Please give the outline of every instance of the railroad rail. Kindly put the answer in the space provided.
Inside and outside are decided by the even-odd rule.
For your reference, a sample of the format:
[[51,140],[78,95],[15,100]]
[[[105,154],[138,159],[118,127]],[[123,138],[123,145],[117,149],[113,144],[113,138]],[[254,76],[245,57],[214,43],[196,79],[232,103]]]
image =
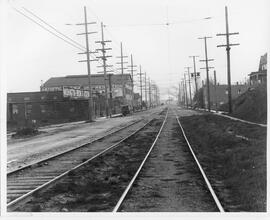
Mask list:
[[[30,198],[32,194],[36,192],[45,190],[54,183],[62,178],[71,172],[76,170],[81,167],[82,167],[94,159],[104,155],[112,149],[115,149],[122,143],[144,129],[147,125],[151,123],[155,118],[151,119],[142,126],[121,140],[88,159],[83,162],[78,164],[70,169],[63,170],[59,170],[59,173],[54,173],[50,172],[40,173],[40,169],[34,169],[34,171],[28,178],[16,179],[22,181],[23,181],[21,189],[22,193],[19,197],[12,201],[7,205],[9,211],[14,210],[21,204],[24,204]],[[142,158],[142,162],[138,162],[138,168],[134,169],[134,175],[130,176],[130,180],[122,186],[121,190],[121,194],[119,201],[115,200],[115,206],[110,209],[114,212],[118,212],[124,202],[139,176],[149,156],[156,145],[163,130],[168,117],[168,112],[171,110],[168,108],[162,124],[151,141],[149,145],[149,149],[145,151]],[[173,112],[183,135],[184,139],[188,146],[189,151],[190,151],[195,162],[199,169],[201,175],[207,187],[216,206],[220,212],[224,212],[224,209],[221,204],[209,181],[192,148],[188,140],[184,130],[181,124],[178,116],[176,112],[172,109]],[[69,164],[70,158],[58,160],[59,161]],[[39,187],[31,188],[31,184],[35,184],[36,182],[39,183]],[[24,187],[28,190],[25,194]],[[80,153],[84,154],[84,150]],[[42,174],[38,176],[35,174]]]
[[[182,126],[176,112],[174,111],[175,116],[179,126],[180,127],[185,140],[194,159],[198,167],[208,189],[220,213],[221,212],[225,212],[223,207],[222,206],[207,177],[195,154],[189,142]],[[165,124],[167,119],[169,108],[166,115],[166,116],[157,136],[151,147],[148,152],[137,171],[130,182],[121,196],[119,200],[113,210],[113,212],[117,212],[121,209],[120,208],[131,189],[134,183],[138,177],[146,161],[157,142]]]
[[[156,118],[149,119],[141,126],[130,134],[126,136],[116,143],[111,145],[103,150],[90,157],[86,159],[85,154],[91,150],[91,146],[95,143],[131,126],[144,120],[142,119],[134,122],[128,125],[110,133],[88,143],[78,147],[50,157],[38,162],[8,173],[7,180],[7,198],[8,202],[7,207],[8,211],[14,210],[23,203],[27,201],[33,193],[43,190],[50,186],[58,180],[62,178],[72,171],[77,169],[115,148],[121,143],[133,136],[140,131],[152,121]],[[152,116],[161,112],[156,112],[151,114]],[[51,170],[47,167],[50,166]]]

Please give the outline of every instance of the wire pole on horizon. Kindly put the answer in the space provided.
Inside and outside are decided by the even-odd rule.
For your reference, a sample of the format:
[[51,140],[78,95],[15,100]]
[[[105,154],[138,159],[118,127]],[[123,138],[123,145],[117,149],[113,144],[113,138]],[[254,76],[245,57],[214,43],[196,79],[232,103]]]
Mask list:
[[224,34],[218,34],[215,36],[226,36],[226,44],[224,45],[219,45],[216,47],[226,47],[227,55],[227,72],[228,90],[228,97],[229,113],[232,113],[232,103],[231,86],[231,73],[230,56],[230,52],[231,46],[236,46],[241,45],[238,43],[234,44],[230,44],[229,37],[231,35],[235,35],[239,34],[239,32],[229,33],[228,15],[227,5],[226,7],[225,5],[225,11],[226,29],[226,33]]
[[213,68],[214,67],[209,67],[208,64],[209,61],[213,61],[215,59],[208,59],[207,48],[207,39],[211,38],[213,37],[208,37],[204,36],[206,37],[201,37],[197,39],[202,39],[204,40],[205,50],[205,60],[201,60],[199,61],[204,62],[206,63],[206,67],[204,68],[200,68],[202,69],[206,69],[206,75],[207,79],[206,77],[207,83],[207,99],[208,109],[209,113],[211,111],[210,94],[209,76],[209,69]]
[[86,43],[86,52],[80,53],[78,54],[86,54],[86,60],[81,60],[78,62],[86,62],[87,64],[88,82],[88,89],[89,93],[88,104],[88,121],[91,122],[93,121],[93,103],[92,90],[91,83],[92,85],[91,78],[91,73],[90,62],[93,61],[98,61],[97,59],[91,60],[90,59],[90,53],[97,53],[94,51],[90,51],[89,46],[89,42],[88,35],[91,34],[98,33],[96,32],[88,32],[88,25],[91,24],[96,24],[96,22],[88,22],[87,19],[87,13],[86,6],[84,6],[84,23],[76,24],[79,25],[84,25],[85,29],[85,32],[76,35],[85,35]]

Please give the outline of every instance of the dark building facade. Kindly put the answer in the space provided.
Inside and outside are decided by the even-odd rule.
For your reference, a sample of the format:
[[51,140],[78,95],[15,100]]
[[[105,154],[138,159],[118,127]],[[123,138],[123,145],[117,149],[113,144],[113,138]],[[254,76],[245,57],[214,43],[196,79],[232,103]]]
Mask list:
[[[75,121],[83,120],[87,120],[88,116],[88,99],[73,99],[69,97],[64,97],[63,91],[56,91],[54,92],[34,92],[12,93],[7,93],[7,126],[9,130],[21,127],[30,126],[34,126]],[[96,96],[96,94],[93,98],[94,108],[94,112],[96,117],[104,116],[105,108],[105,101],[103,96]]]

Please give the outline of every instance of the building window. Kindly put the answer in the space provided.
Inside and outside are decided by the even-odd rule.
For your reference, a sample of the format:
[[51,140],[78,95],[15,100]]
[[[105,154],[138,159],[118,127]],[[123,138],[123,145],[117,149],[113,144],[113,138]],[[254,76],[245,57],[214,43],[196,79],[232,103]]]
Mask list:
[[27,104],[26,106],[26,110],[27,114],[30,114],[32,111],[32,105],[31,104]]
[[241,94],[241,89],[239,89],[238,92],[238,94]]
[[13,104],[12,107],[12,114],[18,114],[19,113],[18,106],[19,105]]
[[46,106],[44,105],[40,105],[41,113],[46,113]]
[[29,101],[30,99],[30,97],[24,97],[24,101]]

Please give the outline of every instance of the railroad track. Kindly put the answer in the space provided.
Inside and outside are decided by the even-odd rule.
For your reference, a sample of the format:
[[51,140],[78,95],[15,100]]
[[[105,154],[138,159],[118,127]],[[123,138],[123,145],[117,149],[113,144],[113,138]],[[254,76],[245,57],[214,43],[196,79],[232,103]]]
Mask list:
[[[75,148],[42,160],[10,172],[7,175],[7,207],[8,211],[12,211],[27,201],[35,193],[44,190],[68,174],[68,173],[81,167],[93,160],[105,154],[117,146],[137,133],[150,123],[158,112],[155,112],[150,115],[146,121],[143,119],[139,120],[90,142],[82,145]],[[131,134],[119,139],[111,142],[117,142],[101,150],[98,146],[93,151],[93,145],[100,145],[100,142],[106,140],[106,138],[111,137],[115,134],[125,130],[131,126]]]
[[[181,124],[178,116],[176,112],[173,110],[175,116],[178,124],[184,137],[185,141],[187,144],[191,154],[195,162],[206,185],[217,208],[218,208],[219,212],[224,212],[224,208],[222,206],[205,173],[196,156],[188,140],[184,130]],[[121,211],[121,208],[131,190],[133,185],[136,181],[138,178],[143,167],[151,152],[155,146],[158,140],[163,128],[167,118],[168,113],[167,111],[167,115],[156,138],[148,152],[144,159],[139,168],[126,188],[113,210],[113,212],[117,212]]]
[[[86,199],[79,199],[80,203],[86,203],[86,205],[94,205],[89,209],[83,211],[107,211],[120,212],[122,206],[125,202],[128,195],[138,179],[144,166],[145,166],[149,156],[159,140],[160,134],[163,132],[164,126],[167,120],[169,110],[167,110],[164,118],[160,126],[157,126],[159,130],[154,132],[151,123],[156,119],[150,120],[150,121],[127,137],[118,142],[110,147],[73,168],[51,179],[50,172],[47,177],[43,175],[40,179],[35,179],[37,182],[42,181],[46,182],[39,187],[33,190],[15,200],[8,205],[8,210],[11,211],[16,209],[22,203],[24,204],[30,198],[32,194],[38,191],[46,190],[48,187],[61,178],[70,175],[70,177],[56,185],[52,186],[55,188],[60,188],[70,184],[72,185],[67,187],[68,191],[74,191],[74,187],[72,188],[73,183],[82,181],[82,175],[86,175],[85,179],[90,179],[95,183],[92,183],[85,188],[81,185],[83,190],[93,189],[94,196],[92,200]],[[125,158],[122,160],[127,162],[121,166],[127,166],[129,170],[131,170],[128,165],[137,163],[136,168],[133,168],[132,173],[129,178],[123,178],[126,174],[121,173],[123,169],[119,169],[119,163],[113,164],[116,162],[110,162],[110,160],[117,160],[123,157],[123,152],[127,152],[130,148],[132,153],[132,144],[136,145],[132,140],[129,144],[128,140],[139,134],[138,140],[141,138],[139,132],[146,133],[144,138],[152,135],[154,138],[147,140],[152,142],[151,147],[147,147],[148,149],[139,154],[130,155],[130,153],[124,153],[133,159],[129,161]],[[211,185],[196,156],[186,136],[183,128],[175,111],[173,110],[175,117],[184,137],[189,150],[200,172],[202,178],[205,183],[213,201],[214,201],[216,208],[221,212],[225,212]],[[124,179],[115,186],[113,182],[107,181],[105,176],[100,173],[108,173],[108,170],[113,180],[118,179]],[[36,203],[40,203],[43,204],[47,200],[38,200],[39,195],[34,198],[30,207]],[[101,175],[102,181],[106,180],[107,182],[107,186],[103,183],[95,182],[95,178],[101,178],[94,175]],[[123,148],[119,155],[109,150],[116,149],[116,146],[119,152]],[[94,163],[91,168],[90,162],[95,159],[101,160]],[[52,195],[48,189],[46,192],[48,198]],[[106,204],[107,207],[104,208],[103,204],[106,199],[108,200]],[[38,171],[32,172],[32,176],[36,175]],[[107,199],[107,195],[113,197],[113,199]],[[75,186],[75,191],[78,191],[78,185]],[[117,177],[114,172],[119,172]],[[62,211],[66,211],[68,209],[64,208]],[[94,179],[91,179],[91,175],[94,176]],[[110,166],[115,166],[111,170]],[[84,190],[82,193],[88,194]],[[105,158],[107,154],[108,158],[106,160]],[[88,165],[88,168],[82,168]],[[107,189],[109,183],[110,189]],[[138,158],[140,158],[140,162],[138,162]],[[114,189],[115,193],[111,193]],[[99,183],[99,188],[96,187]],[[96,205],[91,204],[96,202]],[[148,132],[146,128],[148,125]],[[138,146],[141,143],[137,143]],[[115,205],[111,205],[112,202]],[[19,211],[25,211],[24,209]]]

